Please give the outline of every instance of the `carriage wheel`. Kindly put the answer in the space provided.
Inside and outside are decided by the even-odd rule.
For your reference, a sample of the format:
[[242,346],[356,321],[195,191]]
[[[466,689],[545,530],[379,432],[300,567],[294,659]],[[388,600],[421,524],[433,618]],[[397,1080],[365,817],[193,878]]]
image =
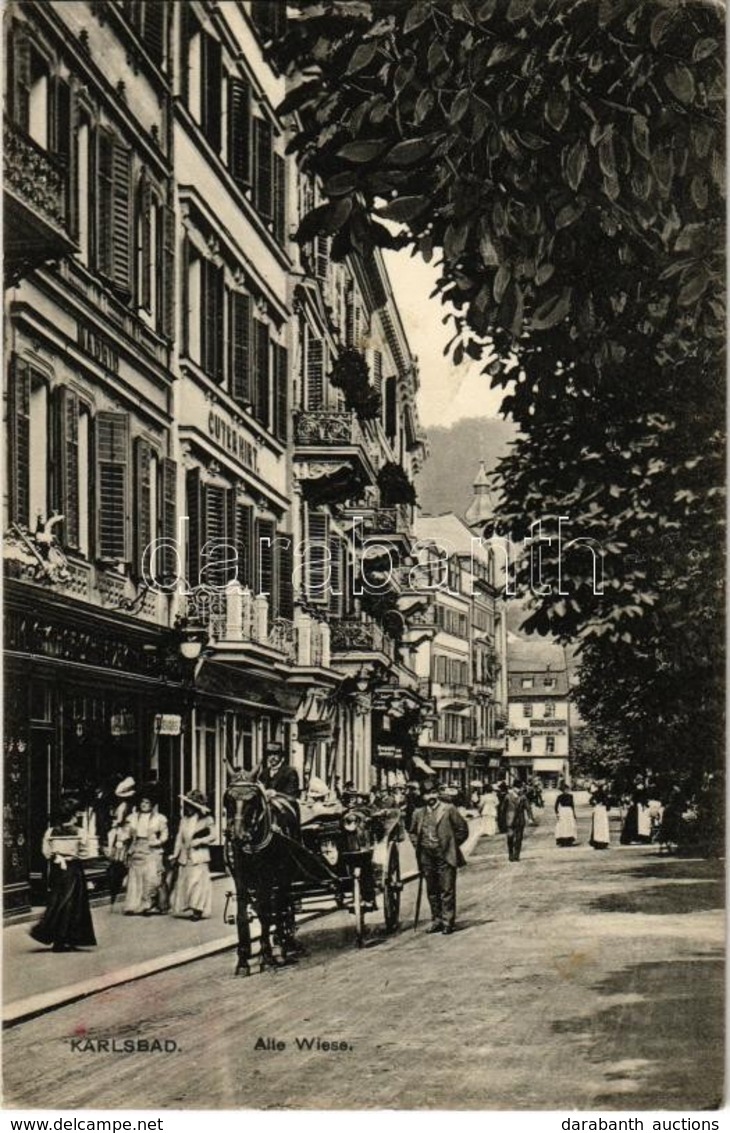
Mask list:
[[397,845],[393,843],[390,848],[386,872],[383,884],[383,897],[385,928],[387,933],[393,933],[398,930],[400,919],[400,908],[402,884],[401,879],[399,853]]
[[359,949],[363,946],[365,930],[365,916],[363,906],[361,882],[361,867],[357,866],[353,872],[353,909],[355,920],[355,935],[356,945]]

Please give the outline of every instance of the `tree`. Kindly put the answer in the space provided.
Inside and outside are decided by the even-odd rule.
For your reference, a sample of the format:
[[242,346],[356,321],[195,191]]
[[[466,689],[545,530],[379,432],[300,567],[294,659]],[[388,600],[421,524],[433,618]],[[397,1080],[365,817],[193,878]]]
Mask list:
[[[454,329],[452,359],[485,358],[484,374],[505,391],[501,411],[515,420],[521,435],[498,469],[498,528],[518,540],[532,534],[534,520],[567,515],[571,534],[601,548],[604,580],[598,587],[585,541],[567,548],[542,539],[542,581],[525,628],[582,642],[586,668],[606,666],[631,683],[642,727],[627,726],[626,743],[639,759],[653,713],[692,670],[717,691],[722,642],[717,619],[723,578],[718,530],[722,522],[724,382],[724,134],[723,9],[707,0],[431,0],[309,3],[299,0],[298,14],[279,50],[279,61],[297,80],[282,109],[298,116],[293,145],[305,167],[321,177],[328,200],[303,219],[299,239],[327,232],[336,258],[380,244],[442,257],[438,291]],[[587,675],[583,712],[601,714],[604,695]],[[526,558],[517,572],[523,592],[531,585]],[[650,671],[659,675],[645,696],[635,692]],[[695,641],[692,663],[680,655],[685,638]],[[688,735],[686,714],[675,728]]]

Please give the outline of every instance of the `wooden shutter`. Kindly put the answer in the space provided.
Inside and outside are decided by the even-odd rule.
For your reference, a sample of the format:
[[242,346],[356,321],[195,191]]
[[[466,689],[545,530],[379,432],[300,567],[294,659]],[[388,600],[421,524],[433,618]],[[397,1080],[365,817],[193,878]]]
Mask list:
[[281,245],[285,245],[287,236],[286,225],[286,160],[280,155],[273,152],[273,228],[275,238]]
[[356,338],[355,315],[356,311],[354,286],[349,280],[346,296],[346,345],[351,347],[356,345]]
[[10,85],[12,92],[12,111],[13,119],[21,128],[27,132],[29,121],[31,76],[31,52],[30,43],[24,32],[16,26],[14,33],[11,50],[8,54],[12,70]]
[[165,456],[162,461],[161,468],[161,513],[160,517],[161,525],[160,533],[164,542],[161,564],[162,570],[167,581],[177,577],[180,565],[176,552],[177,536],[177,462]]
[[268,120],[257,117],[254,121],[254,204],[260,214],[267,220],[272,218],[273,196],[273,144],[272,127]]
[[269,330],[268,325],[259,321],[255,321],[256,347],[256,382],[254,412],[257,420],[265,427],[270,426],[270,353]]
[[148,0],[144,3],[142,37],[144,44],[153,60],[160,67],[164,61],[165,47],[166,11],[167,6],[164,0]]
[[294,614],[293,564],[293,550],[291,536],[282,536],[277,546],[278,558],[277,570],[278,574],[279,589],[278,616],[292,621]]
[[52,80],[50,92],[50,134],[51,144],[59,164],[63,167],[66,192],[66,222],[72,227],[75,194],[73,191],[74,181],[72,165],[73,153],[71,92],[69,83],[60,77],[56,77]]
[[274,432],[277,438],[285,444],[288,439],[289,410],[288,395],[288,352],[285,347],[275,344],[273,348],[274,356]]
[[113,196],[113,266],[112,279],[116,287],[127,297],[131,294],[132,244],[131,189],[131,150],[115,139],[112,146]]
[[125,413],[100,412],[96,419],[97,451],[97,530],[99,555],[103,559],[118,561],[127,561],[129,557],[129,419]]
[[203,370],[216,382],[222,382],[224,377],[222,364],[224,329],[223,315],[224,295],[224,269],[205,259],[202,263],[203,314]]
[[202,50],[203,62],[202,85],[203,98],[202,117],[203,130],[207,139],[216,153],[220,153],[221,143],[222,58],[222,50],[220,41],[203,33],[202,40]]
[[100,130],[97,135],[97,197],[96,246],[97,268],[102,273],[111,279],[113,270],[113,140],[109,134]]
[[57,509],[64,517],[62,532],[62,541],[67,547],[77,548],[79,544],[79,400],[76,392],[68,388],[64,387],[57,390],[55,403],[57,448],[56,459],[56,476],[58,488],[54,502]]
[[185,105],[189,108],[190,90],[190,84],[189,80],[190,74],[190,44],[196,28],[196,21],[187,2],[178,6],[180,25],[180,33],[179,37],[180,51],[179,61],[180,89],[181,98]]
[[253,320],[251,299],[248,295],[233,291],[230,296],[230,349],[231,395],[241,406],[250,406],[252,401]]
[[251,184],[251,94],[249,82],[238,78],[230,78],[228,84],[228,111],[229,145],[228,159],[231,175],[238,184],[247,187]]
[[256,542],[256,549],[258,584],[257,593],[268,595],[270,614],[271,619],[277,616],[278,596],[276,588],[275,551],[276,527],[273,521],[260,518],[255,520]]
[[396,377],[389,377],[385,383],[385,427],[386,435],[391,438],[395,437],[397,429],[397,402]]
[[25,361],[15,358],[9,388],[8,411],[9,437],[9,462],[10,516],[15,523],[30,526],[30,415],[31,377],[30,367]]
[[[175,272],[175,256],[176,234],[175,215],[173,209],[167,205],[163,205],[160,210],[164,244],[163,249],[162,276],[162,298],[159,306],[162,318],[162,332],[170,339],[175,338],[175,293],[176,289]],[[183,263],[183,283],[187,288],[187,277]]]
[[332,615],[338,617],[342,617],[343,602],[344,568],[343,557],[343,542],[339,536],[331,536],[329,540],[330,560],[330,576],[328,602],[329,610]]
[[307,561],[307,592],[310,601],[325,605],[328,600],[328,588],[327,584],[328,572],[326,559],[329,542],[329,516],[325,513],[316,512],[310,509],[307,512],[307,541],[306,545]]
[[189,587],[195,588],[201,584],[201,551],[205,538],[205,525],[204,494],[200,474],[200,469],[194,468],[186,472],[187,543],[186,550],[186,576]]
[[137,225],[141,245],[138,252],[140,260],[140,292],[138,299],[140,307],[147,312],[151,311],[152,293],[151,289],[152,235],[152,195],[150,183],[144,173],[138,189],[138,210]]
[[380,394],[382,387],[382,351],[375,349],[373,352],[373,357],[372,380],[373,386]]
[[[134,528],[134,564],[137,576],[141,578],[146,550],[157,533],[152,531],[151,514],[151,469],[152,447],[144,438],[137,438],[134,443],[135,487]],[[150,562],[148,554],[146,566],[149,570]]]
[[224,586],[227,580],[223,562],[225,555],[223,547],[226,541],[227,499],[227,490],[221,486],[208,484],[205,488],[204,496],[205,508],[205,537],[202,560],[205,583],[214,586]]
[[236,544],[238,556],[238,579],[241,585],[255,591],[256,587],[254,544],[254,508],[249,505],[237,504],[236,509]]
[[311,329],[307,328],[306,386],[306,406],[308,410],[324,408],[324,344],[314,333]]
[[314,239],[314,264],[316,277],[322,284],[326,283],[329,261],[330,237],[319,235]]

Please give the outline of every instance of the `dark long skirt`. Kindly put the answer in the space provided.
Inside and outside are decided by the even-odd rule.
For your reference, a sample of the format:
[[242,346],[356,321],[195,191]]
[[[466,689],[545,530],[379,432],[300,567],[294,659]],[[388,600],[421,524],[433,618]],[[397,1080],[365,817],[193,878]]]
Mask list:
[[38,942],[59,947],[94,946],[96,942],[83,867],[79,861],[68,861],[66,870],[52,862],[50,869],[48,905],[42,918],[30,931],[30,935]]

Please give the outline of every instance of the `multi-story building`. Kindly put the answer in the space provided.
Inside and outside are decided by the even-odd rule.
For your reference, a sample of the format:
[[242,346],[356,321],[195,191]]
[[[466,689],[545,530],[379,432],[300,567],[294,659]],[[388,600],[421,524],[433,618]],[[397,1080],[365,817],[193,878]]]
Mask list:
[[[417,373],[379,253],[332,264],[327,238],[300,249],[291,238],[318,191],[286,151],[286,129],[277,112],[286,82],[268,60],[267,44],[278,35],[286,7],[274,3],[180,0],[176,4],[89,0],[16,1],[7,6],[5,173],[7,491],[4,516],[6,579],[6,908],[22,909],[42,890],[41,838],[49,815],[65,794],[86,802],[118,775],[160,782],[162,807],[175,820],[181,791],[199,786],[217,815],[230,768],[253,768],[270,737],[279,740],[302,773],[361,787],[400,770],[411,749],[421,701],[404,641],[400,575],[412,540],[413,478],[426,451],[415,408]],[[184,660],[187,639],[207,648],[195,665]]]
[[509,704],[506,757],[511,774],[524,779],[535,774],[548,787],[556,787],[562,779],[568,779],[570,746],[568,673],[563,648],[553,643],[526,641],[511,635],[508,644]]
[[502,605],[495,581],[495,559],[490,547],[480,543],[456,515],[448,514],[436,517],[421,517],[416,522],[418,566],[411,571],[411,596],[420,601],[420,609],[412,610],[408,640],[415,653],[421,693],[431,701],[432,714],[420,735],[419,751],[426,764],[443,774],[445,780],[466,790],[470,783],[496,780],[504,747],[503,737],[506,705],[505,664],[506,627]]

